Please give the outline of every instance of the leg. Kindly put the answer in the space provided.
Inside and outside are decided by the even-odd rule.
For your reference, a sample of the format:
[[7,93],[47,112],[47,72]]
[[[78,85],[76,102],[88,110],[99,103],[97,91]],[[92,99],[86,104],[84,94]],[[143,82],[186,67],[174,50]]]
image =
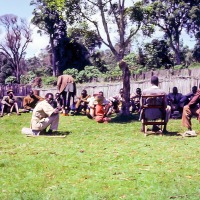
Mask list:
[[14,105],[17,115],[20,115],[18,105],[15,101]]
[[66,104],[66,100],[67,92],[66,91],[62,91],[60,94],[62,95],[62,100],[63,100],[62,104],[65,110]]
[[43,122],[39,122],[37,125],[38,127],[38,131],[41,131],[45,129],[50,125],[50,130],[54,130],[56,131],[58,127],[59,119],[59,114],[55,114],[49,117],[45,118]]
[[183,109],[182,120],[182,125],[187,128],[189,129],[187,130],[192,130],[191,120],[192,114],[190,107],[187,105],[186,106],[185,105]]
[[2,103],[2,108],[0,117],[3,117],[4,111],[6,106],[3,104]]

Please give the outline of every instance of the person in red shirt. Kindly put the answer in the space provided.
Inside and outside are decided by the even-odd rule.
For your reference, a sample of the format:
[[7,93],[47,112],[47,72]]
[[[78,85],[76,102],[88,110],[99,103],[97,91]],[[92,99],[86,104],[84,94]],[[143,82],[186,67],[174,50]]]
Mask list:
[[96,98],[97,104],[95,110],[95,120],[99,123],[107,123],[112,119],[105,116],[106,112],[103,105],[103,96],[98,95]]

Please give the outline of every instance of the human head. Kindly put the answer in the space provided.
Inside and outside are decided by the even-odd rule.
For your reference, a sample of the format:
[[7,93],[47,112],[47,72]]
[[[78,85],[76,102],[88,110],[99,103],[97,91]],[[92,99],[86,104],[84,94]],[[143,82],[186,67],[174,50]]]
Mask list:
[[158,86],[159,80],[157,76],[152,76],[151,79],[151,84],[154,85]]
[[99,95],[103,97],[104,95],[102,90],[101,92],[100,90]]
[[29,94],[31,97],[35,95],[34,94],[33,90],[31,90],[30,89]]
[[141,88],[137,88],[136,91],[137,94],[141,94]]
[[13,97],[14,96],[13,92],[14,91],[10,89],[10,90],[7,91],[7,95],[10,97]]
[[51,103],[52,102],[54,98],[53,99],[53,94],[51,93],[47,93],[45,96],[46,101],[49,103]]
[[173,90],[173,94],[177,94],[178,92],[178,88],[177,87],[173,87],[172,92]]
[[96,100],[98,104],[102,104],[103,102],[103,96],[99,95],[95,97],[95,101]]
[[59,98],[60,97],[60,93],[56,93],[55,96],[55,98]]
[[85,97],[86,95],[87,97],[87,92],[84,88],[84,90],[82,90],[81,95]]
[[195,94],[197,91],[197,86],[193,86],[192,89],[193,94]]
[[119,92],[121,94],[125,93],[124,92],[122,87]]

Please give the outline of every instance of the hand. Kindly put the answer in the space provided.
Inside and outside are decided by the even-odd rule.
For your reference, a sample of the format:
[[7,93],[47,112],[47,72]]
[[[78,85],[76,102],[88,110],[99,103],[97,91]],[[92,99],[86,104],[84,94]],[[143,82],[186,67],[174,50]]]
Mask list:
[[57,108],[54,110],[54,114],[58,114],[59,112],[59,108]]

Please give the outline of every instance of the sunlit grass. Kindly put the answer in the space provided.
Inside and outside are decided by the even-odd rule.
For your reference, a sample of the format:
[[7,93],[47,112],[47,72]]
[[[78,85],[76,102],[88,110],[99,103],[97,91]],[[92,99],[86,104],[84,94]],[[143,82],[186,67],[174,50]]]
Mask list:
[[[59,132],[71,132],[64,138],[53,138],[40,136],[31,138],[21,134],[22,127],[29,127],[31,114],[23,114],[20,116],[6,116],[0,119],[0,199],[34,199],[53,199],[57,200],[64,199],[145,199],[200,199],[200,166],[199,162],[200,154],[200,137],[188,138],[184,138],[176,134],[186,131],[181,125],[181,120],[171,120],[168,125],[169,134],[162,137],[154,135],[146,137],[140,132],[141,124],[137,119],[136,115],[128,120],[114,119],[112,123],[106,124],[99,124],[83,116],[60,116]],[[198,132],[199,126],[197,119],[192,119],[194,129]]]

